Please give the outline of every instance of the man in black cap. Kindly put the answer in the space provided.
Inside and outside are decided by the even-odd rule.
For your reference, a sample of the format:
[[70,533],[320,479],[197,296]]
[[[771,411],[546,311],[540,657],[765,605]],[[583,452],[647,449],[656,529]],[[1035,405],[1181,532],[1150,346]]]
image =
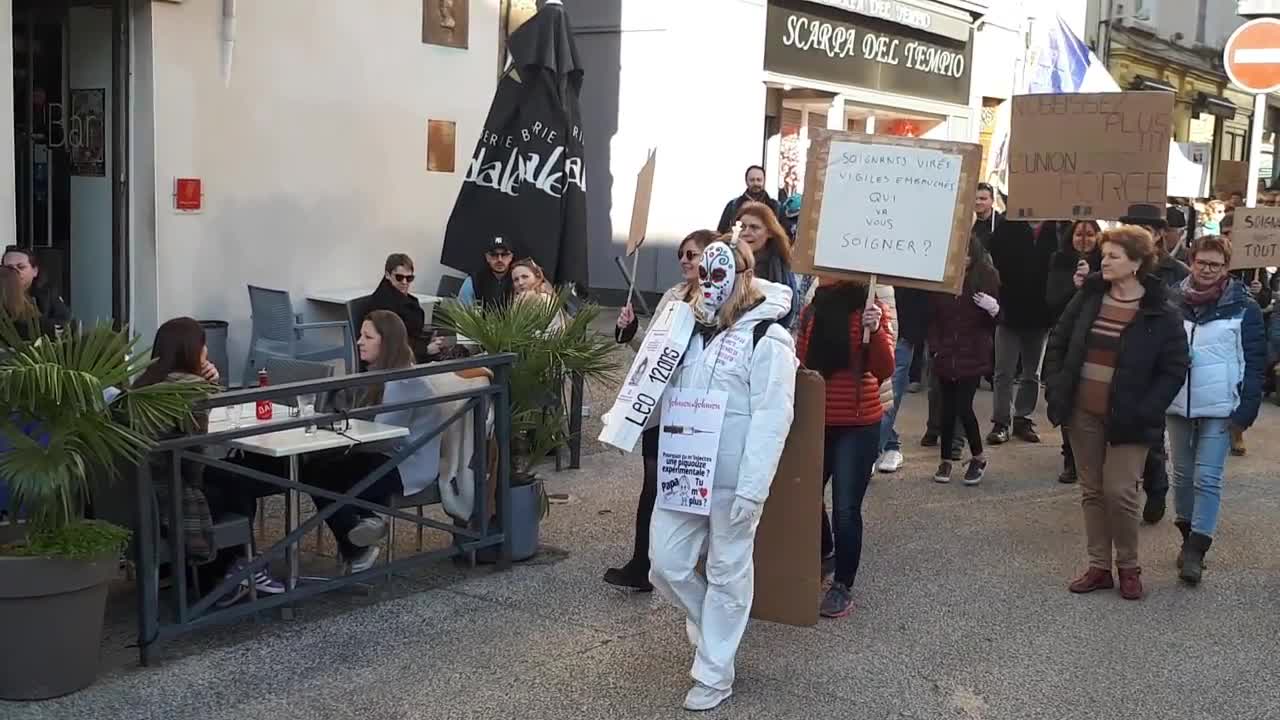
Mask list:
[[479,303],[483,306],[492,306],[509,303],[514,295],[514,288],[511,276],[511,267],[515,257],[511,246],[502,236],[493,238],[485,247],[485,266],[470,274],[459,291],[458,300],[465,305]]
[[[1170,214],[1167,210],[1151,204],[1135,204],[1129,206],[1127,214],[1120,218],[1120,223],[1144,227],[1151,233],[1155,242],[1158,258],[1153,274],[1161,279],[1166,286],[1179,285],[1190,273],[1189,267],[1172,256],[1167,246],[1166,233],[1170,226],[1169,221]],[[1185,228],[1185,218],[1183,224]]]

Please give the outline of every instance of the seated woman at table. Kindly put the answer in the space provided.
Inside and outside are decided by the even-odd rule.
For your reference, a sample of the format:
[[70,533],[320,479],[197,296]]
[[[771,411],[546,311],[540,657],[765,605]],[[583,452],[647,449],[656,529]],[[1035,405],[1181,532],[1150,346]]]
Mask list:
[[[550,305],[557,305],[559,301],[556,291],[551,284],[547,281],[543,269],[531,258],[526,258],[516,262],[512,267],[511,274],[516,293],[516,302],[540,301]],[[547,329],[554,332],[563,329],[565,322],[564,313],[558,310]]]
[[[430,405],[376,414],[375,421],[381,424],[408,427],[410,433],[384,452],[361,452],[358,447],[348,454],[331,460],[310,463],[306,472],[308,484],[333,492],[346,493],[403,447],[435,429],[446,419],[440,406]],[[405,325],[397,315],[388,311],[378,310],[367,314],[357,344],[360,358],[370,371],[406,369],[415,365]],[[386,534],[387,526],[384,520],[373,512],[352,506],[343,506],[326,521],[337,539],[342,558],[348,563],[351,574],[367,570],[375,563],[380,551],[377,544]],[[441,452],[438,436],[425,444],[358,495],[362,500],[385,505],[394,494],[414,495],[437,479]],[[365,395],[365,406],[410,402],[427,399],[436,394],[430,377],[416,377],[370,386]],[[322,510],[334,501],[327,498],[312,496],[317,508]]]
[[370,298],[366,313],[376,310],[390,311],[398,316],[405,325],[410,345],[418,362],[429,362],[438,359],[443,347],[443,342],[425,329],[425,313],[418,299],[409,292],[415,279],[413,260],[407,255],[400,252],[387,256],[384,267],[384,276]]
[[[211,529],[214,518],[233,513],[247,517],[252,525],[258,498],[280,493],[279,487],[189,461],[182,461],[185,514],[194,514],[197,528],[188,530],[187,541],[189,552],[198,557],[200,547],[211,547]],[[165,322],[157,331],[152,349],[153,363],[132,383],[135,389],[163,382],[208,383],[210,393],[218,392],[219,372],[209,360],[204,329],[191,317],[178,317]],[[232,573],[248,560],[240,548],[220,550],[202,570],[202,574],[216,580],[221,572]],[[253,575],[256,592],[270,594],[284,593],[285,587],[266,571],[262,569]],[[209,418],[207,410],[193,412],[194,433],[208,433]],[[225,606],[238,601],[249,591],[246,581],[218,602]],[[269,459],[263,458],[261,462],[247,459],[237,462],[269,472],[276,472]],[[172,435],[186,434],[185,428],[174,427]],[[154,477],[168,478],[168,468]],[[157,485],[163,493],[167,485],[162,482]],[[168,508],[168,502],[162,502],[160,508]]]
[[[0,266],[0,316],[13,324],[20,340],[31,341],[41,336],[52,336],[55,331],[54,322],[41,315],[39,308],[26,292],[18,272],[8,267]],[[4,345],[4,339],[0,337],[0,346]]]

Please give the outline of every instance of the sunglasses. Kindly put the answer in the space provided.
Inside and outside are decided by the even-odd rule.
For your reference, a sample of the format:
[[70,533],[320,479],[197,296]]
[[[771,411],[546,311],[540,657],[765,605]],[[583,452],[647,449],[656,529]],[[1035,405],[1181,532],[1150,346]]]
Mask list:
[[415,281],[416,275],[412,274],[406,274],[394,273],[393,277],[397,282],[404,283],[411,283]]
[[703,254],[701,251],[693,250],[687,250],[682,253],[678,253],[678,258],[686,261],[691,262],[697,259]]
[[485,253],[490,257],[495,259],[504,258],[508,258],[512,257],[512,253],[508,251],[499,251],[495,252],[491,252]]

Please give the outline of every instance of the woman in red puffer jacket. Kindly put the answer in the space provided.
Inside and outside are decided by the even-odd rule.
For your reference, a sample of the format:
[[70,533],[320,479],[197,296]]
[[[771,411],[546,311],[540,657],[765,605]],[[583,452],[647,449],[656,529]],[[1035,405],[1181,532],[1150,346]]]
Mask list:
[[973,409],[973,399],[981,379],[993,371],[993,339],[999,308],[998,298],[999,276],[981,244],[971,237],[963,290],[959,296],[939,293],[931,298],[928,344],[933,371],[938,378],[942,400],[942,443],[942,459],[934,478],[939,483],[950,482],[952,471],[950,455],[957,416],[964,427],[972,455],[963,480],[967,486],[981,483],[987,465],[979,425]]
[[[804,367],[821,373],[826,382],[824,482],[832,478],[834,515],[834,580],[820,608],[825,617],[844,617],[852,609],[851,590],[860,562],[863,528],[861,508],[879,450],[880,425],[884,410],[880,397],[880,384],[894,373],[894,345],[883,305],[877,301],[867,308],[867,286],[859,283],[843,282],[820,287],[800,318],[797,354]],[[823,559],[829,555],[833,544],[830,525],[823,510]],[[864,330],[869,331],[869,342],[863,343]]]

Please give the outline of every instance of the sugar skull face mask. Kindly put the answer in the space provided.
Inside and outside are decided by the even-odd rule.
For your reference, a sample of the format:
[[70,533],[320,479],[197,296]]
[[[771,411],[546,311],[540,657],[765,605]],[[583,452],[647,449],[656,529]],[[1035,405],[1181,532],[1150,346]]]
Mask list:
[[702,306],[707,316],[715,316],[732,294],[736,276],[736,265],[734,253],[727,244],[716,242],[709,245],[704,251],[699,271]]

